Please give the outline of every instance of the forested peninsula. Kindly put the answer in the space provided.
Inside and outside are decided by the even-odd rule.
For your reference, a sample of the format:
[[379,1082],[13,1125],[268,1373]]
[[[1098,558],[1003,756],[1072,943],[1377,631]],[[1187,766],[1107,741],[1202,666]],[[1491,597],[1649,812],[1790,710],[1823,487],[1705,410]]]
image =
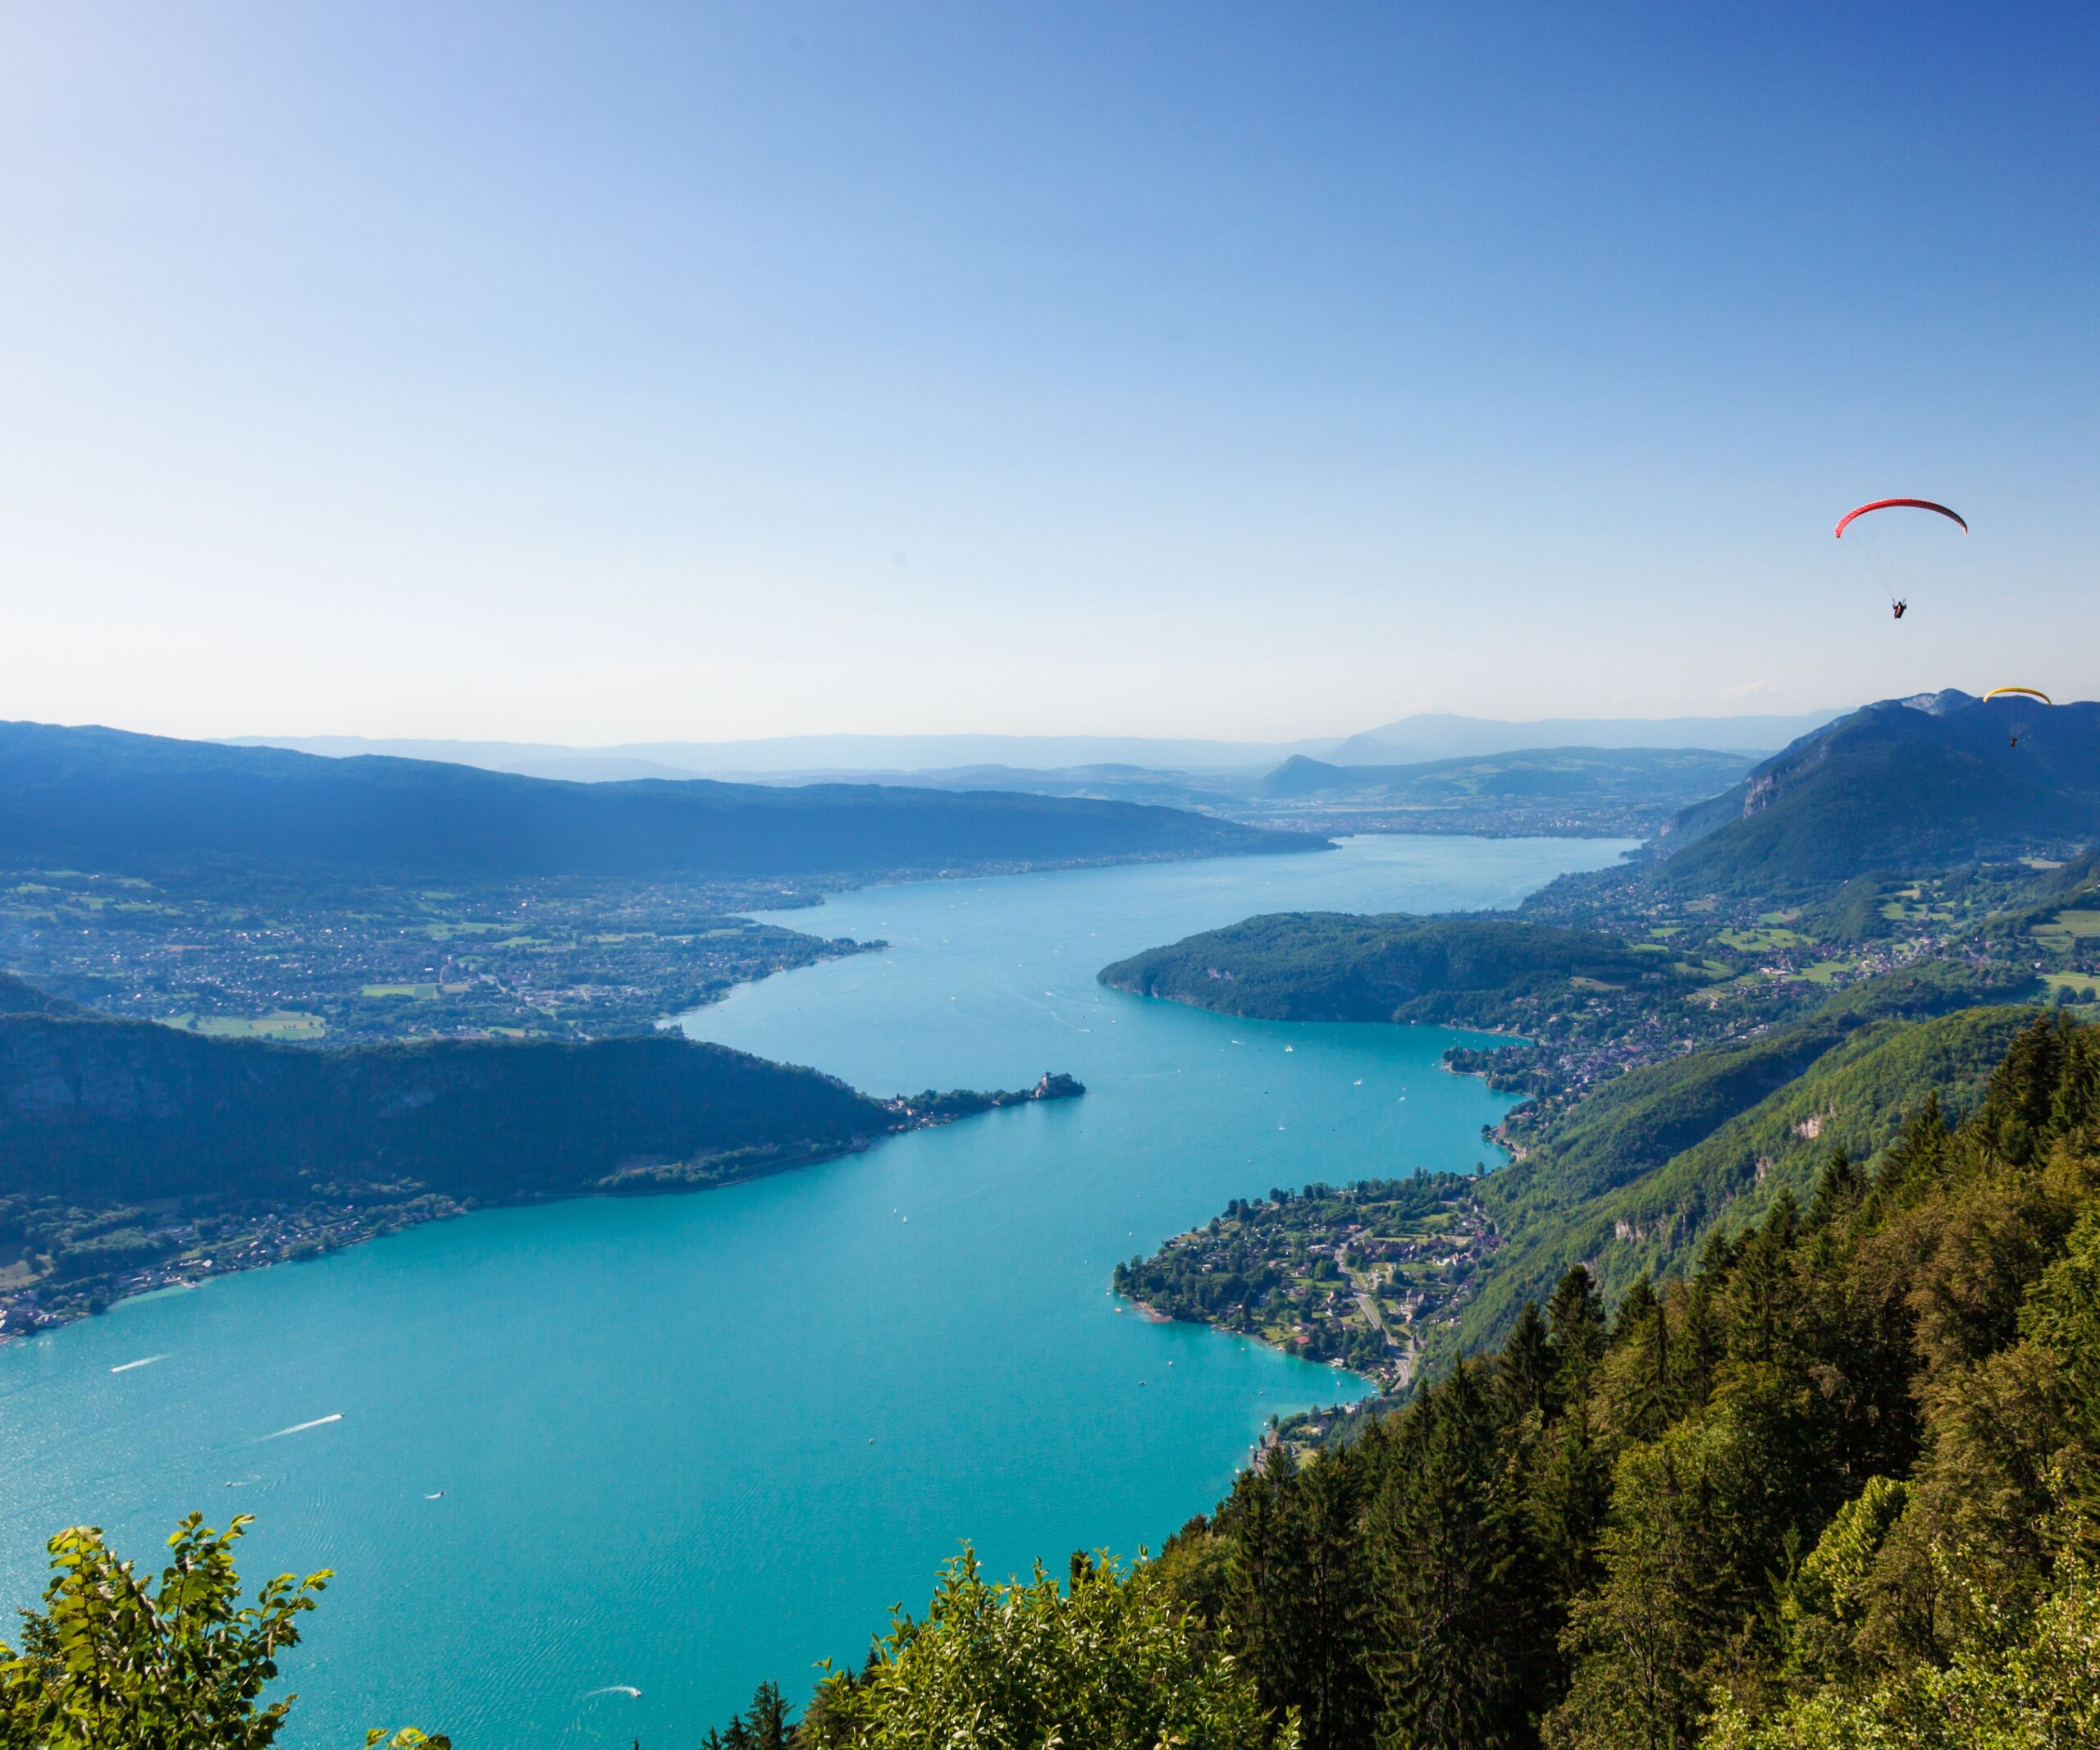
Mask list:
[[849,1153],[886,1134],[1030,1101],[1074,1098],[1084,1091],[1071,1077],[1048,1073],[1033,1090],[868,1098],[836,1078],[669,1033],[585,1042],[455,1040],[331,1049],[203,1038],[160,1026],[92,1017],[8,979],[1,986],[0,1096],[0,1335],[34,1328],[144,1288],[319,1253],[419,1221],[499,1202],[712,1187]]
[[1262,916],[1145,952],[1102,969],[1098,980],[1110,987],[1241,1017],[1298,1021],[1421,1022],[1500,1028],[1518,1022],[1539,1004],[1582,999],[1589,992],[1680,982],[1686,975],[1665,948],[1652,945],[1635,948],[1600,932],[1488,917],[1422,917],[1401,914],[1290,913]]

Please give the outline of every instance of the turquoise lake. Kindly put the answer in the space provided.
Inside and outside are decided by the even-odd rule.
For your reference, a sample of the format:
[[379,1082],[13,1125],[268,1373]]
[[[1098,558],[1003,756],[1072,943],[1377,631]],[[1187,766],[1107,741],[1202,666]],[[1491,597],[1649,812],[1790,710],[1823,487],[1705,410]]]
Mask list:
[[1479,1132],[1508,1103],[1439,1067],[1444,1030],[1241,1022],[1102,990],[1098,968],[1140,948],[1268,910],[1437,911],[1509,905],[1558,873],[1614,861],[1621,842],[1359,838],[1327,854],[1159,865],[862,889],[781,921],[891,947],[751,985],[683,1022],[692,1034],[837,1073],[869,1091],[1028,1085],[1049,1069],[1079,1076],[1086,1099],[1001,1112],[888,1141],[863,1155],[717,1192],[488,1212],[292,1265],[119,1305],[107,1316],[0,1349],[0,1606],[30,1603],[42,1586],[43,1538],[66,1523],[98,1523],[144,1568],[182,1513],[256,1514],[243,1573],[331,1568],[339,1574],[285,1670],[299,1697],[286,1743],[360,1745],[365,1726],[417,1723],[477,1748],[689,1744],[770,1676],[800,1699],[819,1657],[857,1661],[892,1604],[923,1607],[938,1567],[966,1538],[1001,1574],[1086,1547],[1134,1554],[1219,1497],[1271,1414],[1356,1395],[1349,1378],[1216,1333],[1121,1314],[1105,1288],[1113,1263],[1271,1186],[1494,1163]]

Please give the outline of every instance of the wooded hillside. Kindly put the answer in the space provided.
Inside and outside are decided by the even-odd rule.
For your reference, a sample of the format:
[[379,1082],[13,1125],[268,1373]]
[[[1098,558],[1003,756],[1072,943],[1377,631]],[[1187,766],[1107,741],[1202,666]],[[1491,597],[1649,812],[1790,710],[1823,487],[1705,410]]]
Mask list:
[[1098,979],[1112,988],[1185,1003],[1228,1015],[1281,1021],[1431,1021],[1492,1026],[1508,1022],[1519,998],[1555,998],[1579,990],[1666,980],[1672,976],[1670,956],[1660,950],[1637,952],[1602,933],[1500,919],[1288,912],[1261,916],[1146,952],[1102,969]]
[[1900,1134],[1871,1177],[1833,1149],[1806,1201],[1783,1186],[1753,1226],[1710,1236],[1691,1272],[1662,1286],[1637,1277],[1610,1315],[1588,1271],[1571,1268],[1541,1309],[1529,1303],[1496,1354],[1466,1360],[1405,1409],[1300,1471],[1280,1456],[1170,1542],[1158,1565],[1204,1636],[1234,1652],[1271,1709],[1302,1714],[1305,1744],[1326,1750],[1382,1743],[1632,1750],[1657,1747],[2049,1746],[2088,1743],[2100,1717],[2100,1598],[2090,1564],[2100,1544],[2100,1033],[2060,1017],[2033,1021],[2015,1036],[1974,1114],[1950,1132],[1924,1058],[1913,1059]]

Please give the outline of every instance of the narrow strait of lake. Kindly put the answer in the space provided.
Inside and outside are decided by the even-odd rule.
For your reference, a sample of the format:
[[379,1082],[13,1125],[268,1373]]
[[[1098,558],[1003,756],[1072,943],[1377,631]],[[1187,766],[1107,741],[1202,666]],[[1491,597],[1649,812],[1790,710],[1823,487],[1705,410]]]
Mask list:
[[751,986],[684,1021],[692,1034],[836,1073],[870,1091],[1027,1085],[1050,1069],[1080,1076],[1084,1100],[1002,1112],[888,1141],[864,1155],[718,1192],[491,1211],[327,1257],[120,1305],[106,1317],[0,1349],[0,1606],[30,1603],[42,1587],[43,1538],[66,1523],[95,1522],[144,1568],[182,1513],[257,1515],[243,1573],[334,1568],[338,1576],[285,1670],[299,1697],[286,1743],[360,1743],[365,1726],[417,1722],[471,1748],[690,1743],[771,1676],[799,1700],[819,1656],[857,1661],[892,1604],[922,1608],[938,1566],[966,1537],[1001,1574],[1086,1547],[1134,1554],[1221,1496],[1270,1414],[1355,1395],[1349,1378],[1216,1333],[1120,1314],[1105,1288],[1112,1263],[1271,1186],[1472,1166],[1506,1101],[1438,1067],[1445,1030],[1246,1023],[1102,990],[1093,974],[1113,958],[1267,910],[1439,911],[1509,905],[1558,873],[1614,861],[1623,842],[1379,838],[1320,855],[1154,865],[861,890],[782,921],[892,946]]

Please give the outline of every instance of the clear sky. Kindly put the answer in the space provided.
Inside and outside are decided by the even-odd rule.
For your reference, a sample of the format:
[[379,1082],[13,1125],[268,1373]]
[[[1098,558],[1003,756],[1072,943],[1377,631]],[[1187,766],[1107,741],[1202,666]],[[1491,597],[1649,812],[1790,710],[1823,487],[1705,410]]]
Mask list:
[[[2090,697],[2100,637],[2100,7],[1655,5],[824,4],[19,3],[0,16],[0,715],[198,734],[326,732],[603,742],[841,731],[1085,732],[1278,738],[1353,731],[1422,708],[1509,716],[1790,711],[1937,687],[2020,683]],[[1852,502],[1899,492],[1954,503],[1974,529],[1956,553],[1922,542],[1906,619],[1830,527]]]

